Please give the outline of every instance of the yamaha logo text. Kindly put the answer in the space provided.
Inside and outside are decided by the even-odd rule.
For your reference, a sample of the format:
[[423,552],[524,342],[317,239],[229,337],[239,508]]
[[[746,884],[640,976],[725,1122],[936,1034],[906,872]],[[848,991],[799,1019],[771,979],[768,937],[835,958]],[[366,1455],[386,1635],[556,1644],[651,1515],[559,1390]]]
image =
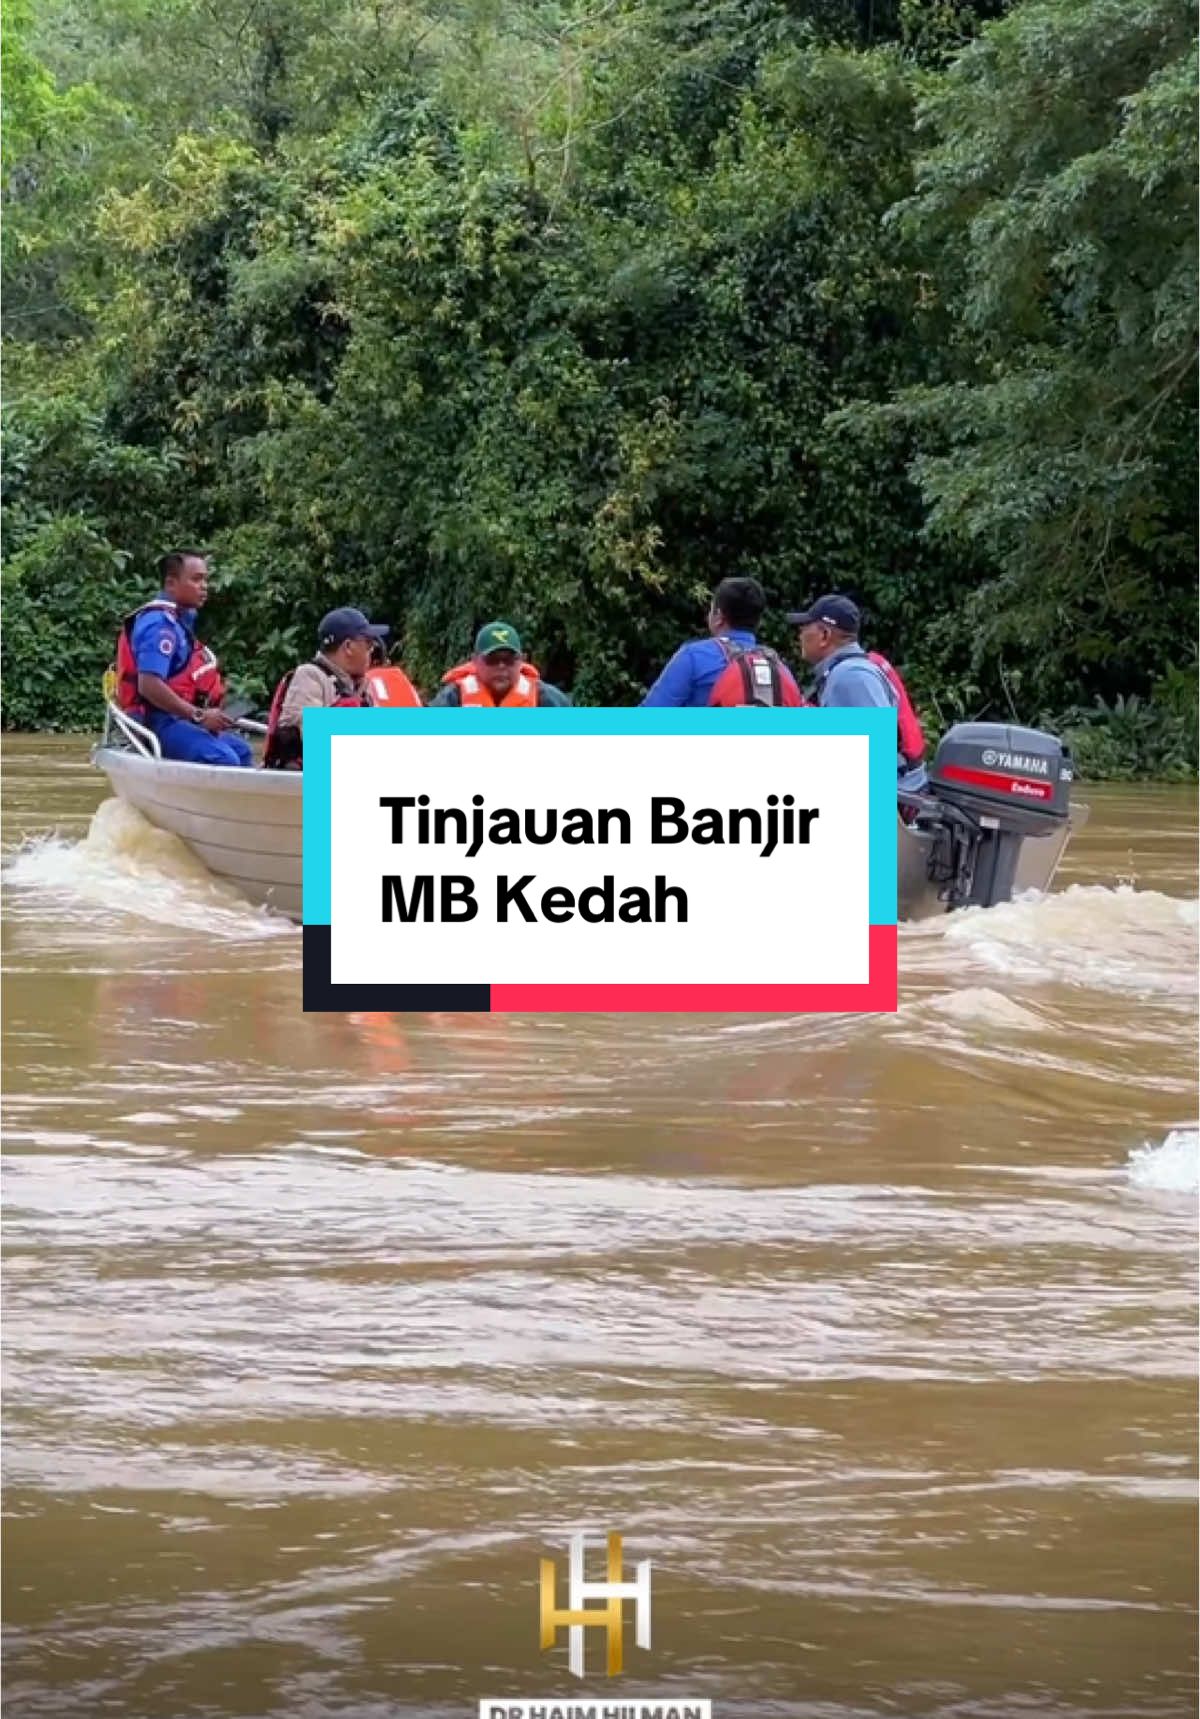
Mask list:
[[1044,776],[1050,775],[1049,762],[1047,758],[1020,754],[1015,754],[988,749],[982,753],[982,763],[989,767],[996,767]]

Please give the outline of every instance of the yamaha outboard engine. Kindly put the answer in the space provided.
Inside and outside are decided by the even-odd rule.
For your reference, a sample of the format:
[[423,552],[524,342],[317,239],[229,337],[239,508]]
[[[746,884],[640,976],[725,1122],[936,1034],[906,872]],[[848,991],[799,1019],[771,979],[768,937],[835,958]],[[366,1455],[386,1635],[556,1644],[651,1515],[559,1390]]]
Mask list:
[[916,824],[934,837],[929,876],[945,886],[940,895],[953,906],[991,906],[1011,899],[1022,842],[1059,833],[1069,814],[1069,796],[1073,773],[1069,751],[1058,738],[1042,731],[1002,724],[972,722],[954,725],[943,737],[928,771],[928,792],[936,806],[925,805],[917,814]]

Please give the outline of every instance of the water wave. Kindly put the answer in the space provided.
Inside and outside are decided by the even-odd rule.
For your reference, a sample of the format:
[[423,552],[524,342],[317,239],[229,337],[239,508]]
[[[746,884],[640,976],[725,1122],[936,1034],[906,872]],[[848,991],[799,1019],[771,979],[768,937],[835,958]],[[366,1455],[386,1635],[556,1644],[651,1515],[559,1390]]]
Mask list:
[[1120,991],[1130,996],[1195,994],[1200,902],[1127,886],[1074,885],[1057,894],[1029,893],[996,907],[963,909],[941,919],[902,929],[902,964],[906,951],[919,966],[928,959],[941,964],[951,952],[989,973],[1030,982],[1063,982],[1091,989]]
[[1148,1142],[1130,1153],[1127,1168],[1128,1179],[1135,1187],[1160,1192],[1192,1192],[1200,1188],[1200,1133],[1195,1129],[1174,1129],[1159,1143]]
[[939,993],[910,1007],[910,1012],[919,1019],[931,1015],[957,1023],[1007,1031],[1045,1031],[1048,1025],[1041,1015],[990,987],[968,985],[961,989]]
[[82,842],[49,835],[32,839],[14,852],[2,870],[5,884],[30,895],[36,907],[48,896],[54,896],[56,916],[66,905],[125,914],[218,937],[239,938],[295,933],[289,921],[248,903],[233,887],[216,879],[177,836],[152,826],[138,810],[118,798],[101,803]]

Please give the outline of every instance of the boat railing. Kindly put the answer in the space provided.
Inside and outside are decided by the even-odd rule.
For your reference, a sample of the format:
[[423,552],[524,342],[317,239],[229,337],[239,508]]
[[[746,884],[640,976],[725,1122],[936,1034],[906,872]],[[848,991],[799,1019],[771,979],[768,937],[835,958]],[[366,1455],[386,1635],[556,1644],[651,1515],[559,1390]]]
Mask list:
[[110,745],[122,741],[133,750],[144,756],[161,761],[161,747],[157,736],[147,727],[137,721],[110,699],[106,704],[105,724],[101,744]]

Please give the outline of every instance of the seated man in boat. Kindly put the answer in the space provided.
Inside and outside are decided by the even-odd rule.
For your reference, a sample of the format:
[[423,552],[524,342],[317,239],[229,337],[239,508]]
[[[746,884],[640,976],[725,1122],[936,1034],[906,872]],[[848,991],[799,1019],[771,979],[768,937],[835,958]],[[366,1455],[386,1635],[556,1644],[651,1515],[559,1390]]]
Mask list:
[[373,706],[381,708],[416,708],[421,706],[421,698],[402,667],[391,661],[382,639],[373,643],[367,678],[367,686]]
[[161,557],[158,566],[162,587],[158,596],[125,618],[117,644],[117,699],[123,709],[156,734],[164,759],[230,767],[247,767],[253,762],[249,744],[234,731],[234,721],[221,710],[224,688],[215,654],[196,639],[196,619],[208,596],[207,557],[195,550],[175,550]]
[[316,655],[284,676],[275,691],[269,713],[263,762],[266,768],[302,769],[302,719],[305,708],[359,708],[373,704],[366,680],[374,644],[388,636],[389,627],[371,622],[359,609],[348,607],[329,612],[318,625]]
[[756,631],[767,603],[761,585],[752,578],[732,577],[722,580],[712,595],[707,620],[710,637],[686,642],[675,652],[641,702],[643,708],[688,708],[755,704],[776,707],[797,707],[803,702],[793,676],[774,651],[757,642]]
[[788,623],[799,628],[799,647],[804,660],[813,668],[818,702],[824,708],[891,708],[897,711],[899,749],[897,762],[898,788],[915,793],[925,787],[927,779],[923,763],[925,743],[921,725],[899,673],[880,652],[867,653],[859,642],[861,615],[858,606],[845,596],[831,594],[821,597],[807,609],[788,614]]
[[524,658],[521,639],[515,628],[503,621],[494,621],[481,628],[476,637],[473,658],[446,673],[430,708],[500,708],[564,707],[570,704],[568,696],[540,678],[538,670]]

